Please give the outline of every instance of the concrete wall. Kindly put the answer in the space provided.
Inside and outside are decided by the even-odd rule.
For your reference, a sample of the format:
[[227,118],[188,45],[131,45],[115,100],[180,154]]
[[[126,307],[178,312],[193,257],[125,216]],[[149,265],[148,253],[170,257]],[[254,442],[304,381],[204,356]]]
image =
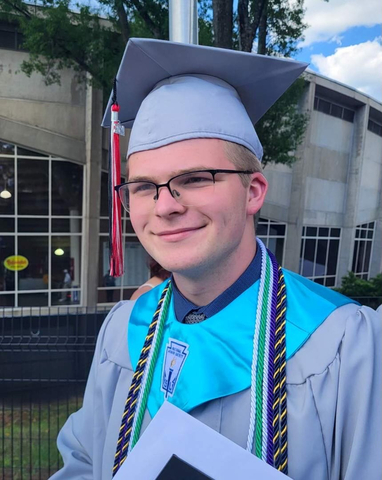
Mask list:
[[[382,271],[382,187],[382,138],[367,130],[370,109],[371,105],[376,113],[382,112],[381,105],[365,96],[344,86],[313,74],[307,74],[308,83],[302,103],[302,110],[308,113],[309,121],[303,142],[297,153],[298,159],[292,168],[279,165],[268,165],[265,170],[265,174],[270,184],[266,201],[261,213],[265,218],[288,223],[288,229],[284,265],[291,270],[298,271],[300,250],[296,246],[301,244],[302,225],[342,227],[339,257],[337,281],[351,269],[356,225],[376,220],[376,228],[370,273],[372,277]],[[314,110],[314,98],[316,94],[334,103],[342,105],[356,111],[353,123]]]
[[307,164],[306,169],[306,174],[303,187],[306,191],[304,207],[304,224],[311,225],[334,225],[342,224],[344,208],[348,170],[349,155],[352,143],[353,124],[331,116],[312,110],[310,121],[311,125],[310,144],[309,155],[304,156],[304,160]]
[[360,182],[360,190],[356,220],[357,225],[375,220],[379,216],[382,180],[382,138],[375,134],[367,130],[366,135]]
[[262,210],[261,215],[269,219],[284,222],[288,222],[288,214],[291,197],[292,181],[292,168],[288,166],[279,164],[269,164],[264,168],[264,173],[269,183],[269,186],[265,204]]
[[0,139],[32,149],[68,159],[85,162],[85,112],[86,98],[84,85],[79,85],[72,71],[66,70],[62,71],[61,85],[46,86],[41,75],[34,74],[29,78],[20,71],[20,65],[23,60],[28,59],[27,53],[1,49],[0,54]]

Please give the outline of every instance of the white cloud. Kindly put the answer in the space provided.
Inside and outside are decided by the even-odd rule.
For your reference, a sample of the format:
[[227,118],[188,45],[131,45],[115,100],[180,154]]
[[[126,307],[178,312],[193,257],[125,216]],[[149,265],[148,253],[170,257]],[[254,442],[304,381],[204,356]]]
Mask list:
[[335,43],[340,46],[342,45],[342,41],[344,37],[345,36],[336,35],[332,37],[329,41],[329,43]]
[[316,42],[325,41],[329,40],[350,28],[358,26],[363,26],[370,27],[382,23],[382,10],[380,0],[331,0],[327,1],[321,0],[305,0],[306,13],[304,19],[309,26],[305,32],[305,41],[299,46],[304,47]]
[[311,56],[311,61],[317,68],[320,73],[330,78],[351,86],[377,99],[382,102],[382,51],[381,38],[377,38],[372,41],[368,41],[360,44],[336,49],[332,55],[326,57],[321,54]]

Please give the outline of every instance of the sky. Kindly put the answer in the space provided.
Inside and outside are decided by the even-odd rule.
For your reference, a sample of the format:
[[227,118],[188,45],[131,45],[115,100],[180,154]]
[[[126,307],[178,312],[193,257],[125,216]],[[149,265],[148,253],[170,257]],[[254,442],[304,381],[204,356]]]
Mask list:
[[309,68],[325,76],[357,89],[381,102],[382,98],[382,6],[380,0],[305,0],[305,21],[309,26],[305,31],[305,39],[299,44],[300,50],[296,59],[310,63]]

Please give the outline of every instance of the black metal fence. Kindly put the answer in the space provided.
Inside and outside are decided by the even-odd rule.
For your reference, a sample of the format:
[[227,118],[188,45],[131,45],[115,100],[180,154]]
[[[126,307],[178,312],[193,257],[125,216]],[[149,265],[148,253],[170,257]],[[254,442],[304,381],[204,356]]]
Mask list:
[[69,415],[81,407],[84,389],[93,354],[98,331],[107,313],[107,309],[59,308],[53,309],[17,309],[0,312],[0,478],[16,480],[22,479],[45,480],[61,467],[62,461],[56,446],[57,434]]
[[[69,415],[81,407],[85,385],[93,354],[98,331],[108,311],[99,309],[66,308],[46,309],[0,310],[0,476],[3,480],[45,480],[61,467],[62,461],[56,446],[57,434]],[[382,297],[360,297],[356,299],[362,304],[377,308],[382,302]]]
[[382,305],[382,296],[375,297],[365,296],[360,296],[356,297],[351,297],[355,300],[361,304],[367,306],[371,308],[376,309],[381,305]]

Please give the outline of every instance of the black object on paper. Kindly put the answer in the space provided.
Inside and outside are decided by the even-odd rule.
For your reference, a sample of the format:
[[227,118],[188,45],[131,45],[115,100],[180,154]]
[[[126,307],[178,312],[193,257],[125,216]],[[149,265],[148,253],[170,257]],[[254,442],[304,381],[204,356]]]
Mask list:
[[170,459],[162,470],[156,478],[156,480],[214,480],[213,478],[205,474],[180,458],[176,455],[172,455]]

